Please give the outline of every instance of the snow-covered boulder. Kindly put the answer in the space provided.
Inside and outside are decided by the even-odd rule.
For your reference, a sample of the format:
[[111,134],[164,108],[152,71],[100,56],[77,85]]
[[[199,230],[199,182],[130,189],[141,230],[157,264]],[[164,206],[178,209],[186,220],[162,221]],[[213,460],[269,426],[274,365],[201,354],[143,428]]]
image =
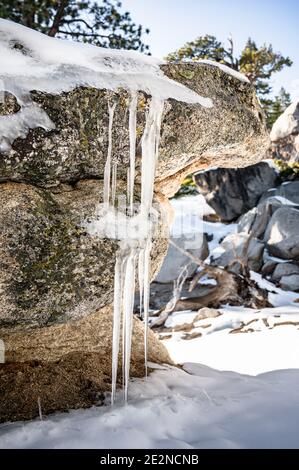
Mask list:
[[204,195],[208,203],[220,217],[224,221],[231,221],[255,207],[259,199],[264,192],[276,185],[279,178],[278,173],[274,167],[266,162],[262,162],[243,168],[217,168],[206,171],[202,171],[195,173],[194,180],[200,193]]
[[277,120],[273,125],[270,136],[271,140],[270,153],[271,157],[281,159],[287,162],[294,163],[299,161],[299,101],[293,102]]
[[161,129],[160,152],[156,174],[157,188],[167,196],[175,193],[183,176],[197,169],[213,166],[238,167],[259,161],[268,141],[264,119],[253,88],[249,83],[240,80],[209,64],[161,64],[155,59],[134,52],[112,51],[81,44],[55,40],[7,21],[0,19],[1,44],[0,84],[6,91],[0,110],[0,155],[0,180],[10,180],[33,183],[45,187],[54,186],[61,182],[71,183],[84,178],[103,178],[109,139],[109,105],[116,105],[113,117],[111,163],[118,163],[118,178],[125,179],[129,157],[129,112],[132,90],[138,90],[137,111],[137,174],[140,169],[141,140],[145,122],[145,112],[149,103],[149,96],[154,93],[167,100]]
[[[111,211],[107,212],[105,222],[97,218],[98,205],[121,195],[129,196],[135,171],[131,171],[128,184],[129,161],[136,171],[133,199],[138,204],[142,198],[151,205],[152,188],[157,192],[154,198],[156,213],[167,212],[167,202],[164,196],[175,193],[184,175],[196,169],[207,168],[217,162],[223,166],[242,166],[259,161],[262,149],[269,144],[264,119],[254,89],[251,85],[210,64],[162,64],[156,59],[133,52],[102,49],[94,46],[53,39],[0,18],[0,192],[1,196],[0,219],[0,338],[5,340],[6,359],[17,364],[1,366],[1,383],[5,383],[1,400],[6,420],[38,414],[37,397],[44,397],[43,412],[90,404],[96,390],[109,391],[111,382],[112,306],[115,256],[125,237],[111,236]],[[140,325],[137,329],[135,350],[132,354],[132,369],[135,376],[144,374],[143,338]],[[160,240],[160,227],[158,223],[151,260],[153,277],[167,251],[167,239]],[[167,353],[152,336],[149,358],[157,362],[169,362]],[[155,181],[151,180],[159,143],[160,149]],[[77,384],[72,390],[67,389],[71,383]],[[127,216],[125,207],[121,221]],[[32,384],[29,393],[26,384]],[[122,222],[117,228],[122,231]]]

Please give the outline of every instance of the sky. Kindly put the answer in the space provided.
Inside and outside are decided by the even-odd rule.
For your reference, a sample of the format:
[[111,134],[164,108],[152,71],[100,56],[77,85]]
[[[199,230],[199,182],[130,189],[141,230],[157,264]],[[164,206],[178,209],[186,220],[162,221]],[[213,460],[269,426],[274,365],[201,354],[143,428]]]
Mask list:
[[293,61],[293,66],[274,75],[272,80],[273,92],[277,93],[282,85],[291,93],[293,98],[299,98],[299,0],[160,0],[122,0],[123,8],[130,12],[134,21],[141,24],[150,29],[150,34],[144,37],[144,42],[150,45],[152,55],[163,58],[168,53],[177,49],[187,42],[205,34],[212,34],[224,42],[231,33],[234,40],[236,52],[240,52],[249,36],[253,38],[257,44],[272,43],[274,50],[290,57]]

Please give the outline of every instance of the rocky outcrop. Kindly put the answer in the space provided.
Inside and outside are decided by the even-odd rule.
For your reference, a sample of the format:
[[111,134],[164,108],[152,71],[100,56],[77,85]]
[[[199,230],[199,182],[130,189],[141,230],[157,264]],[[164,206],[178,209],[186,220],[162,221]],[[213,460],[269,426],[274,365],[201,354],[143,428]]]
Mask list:
[[287,200],[294,204],[299,205],[299,180],[292,181],[286,181],[277,187],[269,190],[262,196],[261,201],[268,199],[268,201],[270,197],[275,197],[279,201]]
[[[42,394],[44,412],[91,404],[96,391],[106,391],[110,386],[112,299],[115,255],[118,247],[116,239],[92,237],[86,228],[85,222],[95,217],[97,205],[102,202],[104,171],[108,147],[108,103],[116,103],[115,114],[112,130],[112,163],[117,165],[117,194],[126,194],[129,147],[128,113],[129,95],[124,89],[114,92],[89,88],[78,88],[71,91],[53,95],[36,91],[31,91],[31,99],[47,112],[56,128],[50,131],[35,128],[13,142],[10,150],[0,155],[0,194],[2,203],[0,209],[0,274],[1,278],[0,305],[0,337],[5,339],[7,363],[0,366],[1,380],[1,419],[18,419],[37,415],[36,398]],[[168,211],[164,195],[174,195],[182,178],[193,169],[207,168],[217,162],[222,166],[245,166],[259,160],[263,149],[268,143],[263,117],[253,87],[209,65],[163,65],[166,74],[214,101],[214,108],[208,109],[171,100],[166,101],[161,132],[160,154],[155,183],[155,208],[160,212]],[[138,96],[137,130],[137,167],[135,201],[140,200],[140,146],[149,99],[143,92]],[[133,375],[143,375],[142,331],[139,324],[136,329],[132,366]],[[160,239],[159,228],[154,241],[152,260],[152,278],[158,270],[167,251],[167,239]],[[152,336],[150,360],[166,363],[170,358]],[[10,116],[19,111],[14,95],[9,95],[0,109],[0,114]]]
[[269,151],[270,158],[279,159],[291,163],[299,163],[299,100],[290,105],[274,124],[270,135],[271,141],[271,145]]
[[204,195],[208,203],[220,217],[224,221],[232,221],[256,206],[259,199],[263,193],[276,185],[279,179],[278,174],[274,167],[266,162],[262,162],[245,168],[220,168],[197,172],[193,177],[199,192]]
[[211,254],[211,265],[222,266],[233,272],[240,273],[245,265],[250,270],[259,272],[284,290],[299,291],[299,241],[298,237],[299,231],[299,211],[297,187],[298,189],[298,181],[286,182],[274,189],[265,193],[262,197],[259,204],[240,218],[238,224],[238,233],[226,237],[219,246],[223,249],[218,249],[216,255]]

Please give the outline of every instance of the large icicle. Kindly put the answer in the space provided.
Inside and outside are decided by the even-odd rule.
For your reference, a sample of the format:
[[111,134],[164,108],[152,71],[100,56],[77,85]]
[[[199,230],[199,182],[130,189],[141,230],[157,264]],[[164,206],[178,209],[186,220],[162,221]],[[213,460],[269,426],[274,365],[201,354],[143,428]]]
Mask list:
[[145,130],[142,139],[142,143],[141,194],[141,212],[144,216],[146,225],[148,223],[147,238],[143,251],[143,290],[144,326],[144,350],[146,377],[147,375],[148,335],[149,302],[150,282],[150,265],[151,243],[152,237],[150,219],[152,204],[154,189],[154,182],[156,165],[158,154],[162,115],[164,107],[164,101],[153,97],[150,106],[146,122]]
[[129,195],[130,215],[133,215],[134,190],[135,170],[135,165],[136,143],[136,136],[137,114],[137,104],[138,96],[137,92],[132,93],[132,97],[129,110],[129,129],[130,147],[130,151],[129,186]]
[[111,105],[109,103],[108,108],[109,113],[108,136],[108,145],[107,158],[104,171],[104,204],[108,206],[109,204],[110,196],[111,174],[111,167],[112,145],[112,135],[113,123],[114,113],[116,105],[116,103],[115,103]]
[[122,260],[117,257],[115,267],[114,293],[114,306],[113,329],[113,334],[112,357],[112,385],[111,404],[114,404],[116,389],[118,366],[118,356],[119,352],[120,332],[121,320],[122,306],[121,302],[122,296]]
[[132,332],[133,320],[134,301],[135,287],[135,272],[136,252],[133,248],[128,256],[126,266],[125,278],[124,283],[123,304],[124,330],[125,331],[124,338],[124,384],[125,402],[128,398],[128,389],[130,369],[131,353]]

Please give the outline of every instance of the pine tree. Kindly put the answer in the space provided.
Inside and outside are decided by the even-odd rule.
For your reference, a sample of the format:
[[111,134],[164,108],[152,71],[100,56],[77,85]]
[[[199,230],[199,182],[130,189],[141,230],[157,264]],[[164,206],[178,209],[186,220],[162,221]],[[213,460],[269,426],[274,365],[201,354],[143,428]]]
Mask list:
[[281,87],[279,94],[275,96],[274,100],[270,103],[268,108],[267,111],[267,115],[268,119],[267,120],[269,128],[271,128],[274,123],[278,118],[287,108],[291,103],[291,97],[289,93],[284,89],[286,88]]
[[99,1],[85,0],[78,1],[72,0],[0,0],[0,17],[12,20],[16,22],[54,37],[67,38],[71,38],[74,40],[90,43],[104,47],[131,49],[147,52],[150,48],[142,42],[143,33],[147,34],[149,30],[144,28],[140,25],[135,24],[132,20],[129,12],[121,12],[122,3],[117,0],[103,0]]
[[273,101],[268,97],[271,92],[271,87],[269,81],[273,74],[279,72],[286,66],[288,67],[292,65],[292,60],[288,57],[284,57],[280,52],[274,52],[272,45],[264,45],[259,48],[253,40],[249,38],[244,48],[239,56],[234,55],[234,44],[232,38],[229,38],[229,46],[227,47],[214,36],[206,35],[200,37],[193,41],[187,43],[181,48],[175,52],[169,54],[165,59],[171,62],[180,61],[195,61],[201,59],[209,59],[217,61],[245,74],[250,81],[255,87],[262,104],[264,105],[266,111],[273,105]]

